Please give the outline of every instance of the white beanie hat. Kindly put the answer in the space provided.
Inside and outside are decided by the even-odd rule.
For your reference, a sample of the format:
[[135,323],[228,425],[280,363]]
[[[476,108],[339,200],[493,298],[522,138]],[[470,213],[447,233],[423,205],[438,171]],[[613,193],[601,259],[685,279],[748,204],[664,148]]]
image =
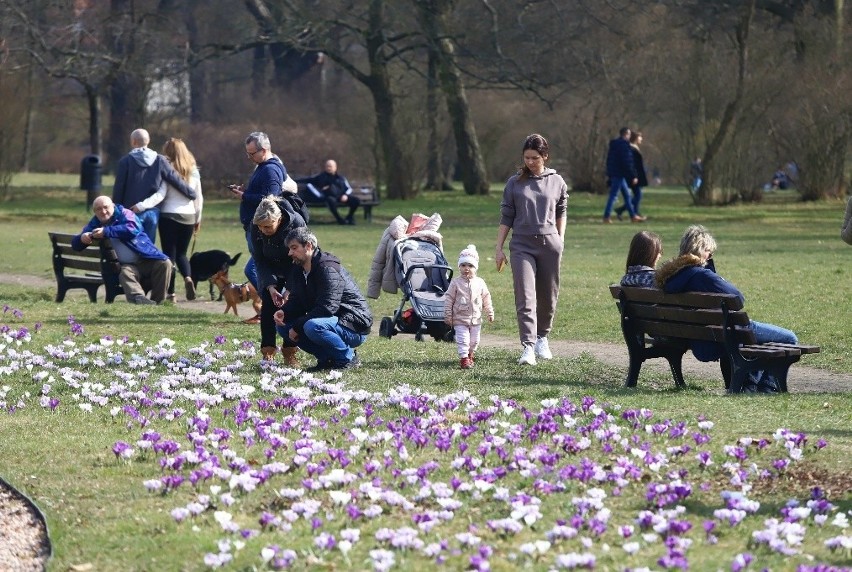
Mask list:
[[474,269],[478,269],[479,261],[479,256],[475,246],[476,245],[470,244],[462,250],[459,256],[458,265],[465,263],[471,264],[474,268]]

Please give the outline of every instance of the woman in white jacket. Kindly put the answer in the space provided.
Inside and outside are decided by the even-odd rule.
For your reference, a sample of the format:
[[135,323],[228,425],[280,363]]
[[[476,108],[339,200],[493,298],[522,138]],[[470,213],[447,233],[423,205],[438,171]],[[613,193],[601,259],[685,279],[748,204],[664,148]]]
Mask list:
[[[159,233],[163,252],[171,259],[184,279],[187,300],[195,300],[195,288],[191,278],[191,270],[187,253],[193,235],[200,227],[203,202],[200,174],[195,158],[181,139],[171,138],[164,144],[162,152],[169,160],[174,168],[196,193],[196,200],[191,200],[170,185],[164,183],[157,193],[133,207],[133,211],[140,212],[157,205],[160,209]],[[175,301],[174,287],[175,275],[173,271],[167,299]]]

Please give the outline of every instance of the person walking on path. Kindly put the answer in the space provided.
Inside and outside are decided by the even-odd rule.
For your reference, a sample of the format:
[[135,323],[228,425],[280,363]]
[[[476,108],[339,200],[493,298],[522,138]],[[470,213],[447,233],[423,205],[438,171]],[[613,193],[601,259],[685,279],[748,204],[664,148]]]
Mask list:
[[[192,237],[200,228],[203,204],[203,200],[200,174],[195,158],[183,141],[177,138],[171,138],[164,143],[163,154],[179,175],[195,191],[196,197],[192,200],[164,181],[157,193],[132,208],[134,213],[145,212],[154,207],[158,207],[160,212],[158,225],[162,250],[169,258],[183,277],[187,300],[192,301],[196,297],[195,286],[192,280],[190,263],[187,255]],[[166,299],[175,302],[175,279],[176,273],[173,269]]]
[[164,156],[158,154],[148,147],[150,140],[149,132],[141,128],[133,131],[130,136],[132,150],[120,160],[117,166],[112,198],[113,203],[130,209],[135,206],[139,212],[137,218],[152,244],[155,243],[160,211],[156,206],[142,210],[140,203],[159,191],[164,180],[190,200],[196,199],[195,191],[179,175]]
[[[629,139],[634,166],[637,176],[635,184],[631,185],[630,191],[632,196],[631,201],[634,213],[638,216],[644,219],[640,211],[640,205],[643,195],[643,189],[648,186],[648,182],[642,154],[640,148],[643,138],[642,133],[637,131],[632,131]],[[614,210],[620,221],[624,212],[627,208],[626,202]]]
[[454,328],[461,369],[468,369],[474,366],[475,352],[479,344],[483,317],[487,318],[489,322],[494,322],[494,312],[490,293],[484,280],[477,276],[479,257],[475,245],[471,244],[461,251],[458,261],[459,276],[454,277],[445,294],[444,303],[444,322]]
[[501,217],[498,229],[495,261],[498,271],[502,270],[507,260],[504,250],[504,244],[511,229],[512,235],[509,246],[509,262],[511,267],[516,311],[522,352],[519,361],[520,365],[536,365],[536,358],[552,359],[547,337],[551,330],[559,293],[560,271],[567,217],[567,186],[563,178],[545,165],[549,157],[549,146],[545,138],[539,134],[530,134],[523,143],[523,167],[506,182],[501,203]]
[[619,137],[610,141],[606,162],[606,173],[610,183],[610,189],[602,220],[606,224],[612,223],[611,213],[618,194],[621,193],[627,210],[633,222],[640,222],[645,219],[635,212],[630,197],[630,187],[639,183],[634,163],[632,149],[629,142],[631,130],[624,126],[619,132]]

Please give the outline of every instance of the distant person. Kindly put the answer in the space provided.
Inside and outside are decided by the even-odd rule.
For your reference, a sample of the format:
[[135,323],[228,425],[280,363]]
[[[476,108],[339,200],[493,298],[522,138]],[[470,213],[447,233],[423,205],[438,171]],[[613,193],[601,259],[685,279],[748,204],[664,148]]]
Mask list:
[[[119,280],[128,302],[139,305],[151,305],[163,302],[166,297],[172,270],[172,264],[168,257],[157,249],[142,228],[136,216],[131,210],[115,204],[109,196],[98,196],[93,203],[94,216],[77,236],[72,239],[72,249],[79,251],[92,244],[94,240],[109,238],[120,264]],[[146,290],[151,291],[151,298],[145,297]]]
[[771,190],[787,190],[789,187],[789,180],[786,172],[783,167],[779,167],[775,172],[772,179],[771,184]]
[[610,141],[606,162],[606,173],[610,183],[609,195],[603,215],[603,223],[607,224],[612,223],[611,213],[618,194],[621,193],[632,222],[640,222],[646,219],[637,214],[634,210],[630,196],[630,187],[638,183],[638,179],[634,163],[632,149],[629,142],[631,130],[624,126],[619,132],[620,136]]
[[[744,302],[744,296],[736,287],[716,273],[715,265],[712,257],[717,247],[716,242],[708,230],[701,226],[695,225],[687,228],[681,239],[679,256],[662,264],[656,274],[656,285],[667,293],[702,292],[733,294]],[[749,325],[758,344],[773,342],[791,344],[798,344],[797,336],[792,331],[771,324],[758,322],[752,320]],[[709,341],[692,341],[691,346],[692,352],[699,361],[715,361],[720,359],[723,354],[723,344]],[[763,372],[750,381],[746,391],[756,391],[769,393],[778,391],[777,383],[768,372]]]
[[141,128],[133,131],[130,136],[132,150],[119,161],[116,171],[112,200],[114,204],[129,208],[136,206],[139,210],[138,218],[142,228],[154,244],[156,238],[156,234],[160,210],[155,206],[144,210],[139,206],[144,200],[157,193],[164,181],[191,200],[195,199],[196,193],[181,177],[163,156],[148,148],[150,137],[146,130]]
[[[239,216],[245,235],[248,247],[251,255],[251,242],[250,238],[252,221],[257,208],[263,198],[270,195],[275,196],[281,196],[283,182],[287,177],[287,171],[281,159],[272,152],[270,140],[266,132],[256,131],[249,134],[244,141],[246,157],[255,165],[254,170],[245,185],[230,184],[228,187],[235,196],[240,199]],[[245,275],[253,285],[257,286],[257,277],[254,259],[250,257],[245,267]]]
[[[643,189],[648,186],[648,182],[643,159],[640,148],[643,138],[642,133],[638,131],[632,131],[629,139],[634,165],[637,175],[636,183],[630,186],[631,196],[631,201],[634,213],[641,217],[640,206],[643,194]],[[614,210],[620,221],[623,213],[627,208],[625,203]]]
[[522,352],[518,361],[520,365],[537,365],[537,358],[547,360],[552,359],[548,336],[552,328],[559,292],[561,267],[567,218],[568,193],[565,181],[556,171],[545,166],[549,156],[549,144],[541,134],[531,134],[525,140],[522,148],[523,165],[518,173],[509,178],[503,191],[500,223],[498,229],[495,261],[498,272],[502,270],[507,260],[504,250],[504,244],[510,231],[512,235],[509,246],[509,261],[512,273],[514,297]]
[[[160,210],[159,231],[162,250],[169,258],[183,277],[187,301],[194,300],[196,296],[195,287],[191,277],[191,268],[187,254],[193,235],[200,229],[203,203],[200,174],[195,158],[183,141],[177,138],[169,138],[163,146],[163,154],[185,182],[194,190],[196,196],[193,201],[165,181],[158,192],[140,203],[143,212],[156,206]],[[168,290],[168,299],[175,302],[175,273],[173,269]],[[135,205],[132,209],[135,213],[140,212]]]
[[843,224],[841,230],[841,239],[848,244],[852,245],[852,197],[850,197],[847,203]]
[[635,234],[631,241],[626,263],[626,271],[620,281],[620,285],[633,287],[656,288],[655,280],[656,266],[662,255],[662,245],[661,238],[655,233],[647,231],[642,231]]
[[701,157],[696,157],[690,165],[690,190],[694,193],[698,191],[703,181],[703,166]]
[[[296,182],[305,185],[303,197],[306,201],[324,201],[339,225],[355,225],[354,215],[361,202],[354,192],[347,179],[338,172],[336,160],[330,159],[325,162],[324,171],[310,177],[296,179]],[[337,207],[348,206],[348,212],[346,217],[341,217]]]
[[455,336],[461,369],[469,369],[474,366],[476,350],[479,344],[483,319],[494,322],[494,312],[490,293],[484,280],[477,276],[479,256],[475,246],[471,244],[461,251],[458,261],[459,275],[454,277],[445,294],[444,301],[444,323],[455,328]]
[[320,249],[316,236],[304,226],[291,231],[286,238],[288,253],[294,265],[288,282],[289,294],[287,300],[274,316],[279,332],[284,338],[286,346],[292,347],[296,346],[317,358],[317,364],[305,371],[314,372],[333,369],[348,369],[360,367],[361,362],[355,349],[363,344],[371,330],[373,318],[370,308],[354,279],[337,257]]

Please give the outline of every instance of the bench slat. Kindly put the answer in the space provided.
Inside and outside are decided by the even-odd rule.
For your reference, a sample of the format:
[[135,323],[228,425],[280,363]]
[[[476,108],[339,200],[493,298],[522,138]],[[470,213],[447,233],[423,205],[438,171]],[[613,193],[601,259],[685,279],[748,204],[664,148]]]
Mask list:
[[[711,309],[707,308],[697,309],[663,305],[650,305],[638,303],[629,304],[628,313],[629,317],[704,325],[723,325],[724,318],[720,308]],[[749,324],[749,318],[745,312],[738,311],[729,313],[729,319],[734,325],[745,326]]]
[[666,305],[689,306],[699,308],[718,309],[724,300],[729,310],[743,310],[743,303],[737,296],[729,294],[707,293],[689,293],[667,294],[663,291],[655,288],[625,287],[615,284],[610,286],[612,297],[618,299],[622,291],[629,301],[634,302],[654,303]]

